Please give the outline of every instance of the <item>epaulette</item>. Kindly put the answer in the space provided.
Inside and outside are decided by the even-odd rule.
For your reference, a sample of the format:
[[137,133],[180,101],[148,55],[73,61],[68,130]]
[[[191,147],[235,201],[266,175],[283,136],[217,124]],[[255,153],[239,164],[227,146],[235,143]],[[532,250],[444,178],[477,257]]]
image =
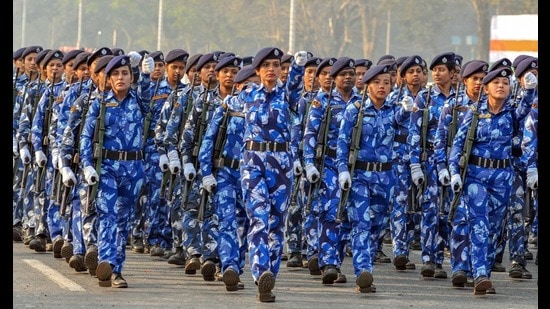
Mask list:
[[356,101],[353,103],[356,108],[359,109],[361,105],[362,104],[358,101]]

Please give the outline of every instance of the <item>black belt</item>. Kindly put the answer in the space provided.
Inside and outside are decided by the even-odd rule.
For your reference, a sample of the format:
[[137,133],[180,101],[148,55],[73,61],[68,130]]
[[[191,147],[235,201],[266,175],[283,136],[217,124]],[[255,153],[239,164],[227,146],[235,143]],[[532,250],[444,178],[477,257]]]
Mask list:
[[396,142],[400,143],[405,144],[407,143],[407,139],[408,135],[395,135],[394,140]]
[[507,168],[511,165],[509,159],[491,159],[475,156],[472,155],[469,160],[469,163],[482,167],[486,168],[490,168],[494,169],[499,168]]
[[148,139],[149,138],[153,138],[155,137],[155,133],[154,130],[149,130],[147,134]]
[[390,162],[372,162],[360,161],[356,161],[355,165],[355,169],[359,169],[369,171],[379,172],[391,170],[392,168],[392,163]]
[[521,157],[522,155],[522,149],[519,147],[512,147],[512,156],[517,157]]
[[266,142],[261,142],[247,141],[246,144],[246,148],[247,150],[260,151],[264,152],[265,151],[271,151],[275,152],[284,151],[288,151],[289,147],[289,143],[285,142],[286,143]]
[[113,160],[127,161],[128,160],[141,160],[142,158],[142,152],[140,151],[124,151],[108,150],[104,149],[102,153],[103,158]]
[[336,150],[334,149],[327,148],[325,151],[325,155],[330,157],[332,158],[336,158]]
[[214,160],[214,167],[219,168],[224,166],[233,169],[238,169],[240,166],[240,161],[223,157],[224,158],[219,158]]

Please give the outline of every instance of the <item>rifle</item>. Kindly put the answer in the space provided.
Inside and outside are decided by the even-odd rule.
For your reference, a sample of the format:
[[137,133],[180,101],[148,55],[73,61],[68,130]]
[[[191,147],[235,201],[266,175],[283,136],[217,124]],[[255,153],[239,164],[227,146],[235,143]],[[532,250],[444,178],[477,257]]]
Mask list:
[[[350,144],[350,148],[348,160],[348,167],[350,174],[350,178],[353,176],[355,165],[360,147],[362,129],[363,121],[363,107],[365,96],[367,92],[366,86],[365,84],[364,88],[361,101],[358,107],[357,121],[352,129],[351,139]],[[350,189],[350,188],[342,189],[342,196],[339,202],[336,220],[340,222],[344,221],[344,212],[349,195]]]
[[[153,108],[156,100],[152,99],[149,105],[149,110],[144,119],[142,143],[142,150],[145,148],[147,139],[148,138],[148,134],[150,127],[153,114]],[[153,95],[153,99],[157,93],[159,86],[161,78],[158,78],[156,84],[155,89]]]
[[322,120],[319,128],[317,142],[315,151],[316,151],[315,157],[314,159],[317,163],[319,170],[319,181],[310,184],[309,189],[308,196],[305,207],[305,212],[308,213],[311,211],[311,207],[314,193],[319,189],[322,178],[324,167],[326,148],[328,133],[330,126],[331,113],[332,109],[330,103],[332,98],[332,94],[335,84],[333,79],[330,86],[325,114]]
[[[50,87],[50,91],[45,111],[43,124],[42,129],[42,149],[47,158],[47,156],[49,141],[49,128],[51,120],[52,107],[54,100],[54,87],[56,74],[54,71],[53,75],[52,80]],[[38,167],[38,173],[35,179],[35,192],[40,193],[43,189],[43,179],[45,175],[46,169],[46,163],[43,167]],[[53,179],[55,180],[56,175],[54,170],[54,175]]]
[[[24,190],[25,189],[30,166],[32,163],[27,164],[23,164],[23,170],[20,189]],[[34,97],[30,99],[31,111],[29,117],[29,121],[32,123],[36,110],[38,101],[34,100]],[[29,89],[33,73],[32,70],[29,74],[29,81],[26,85],[22,96],[23,106],[26,100],[28,91]],[[27,137],[27,144],[29,148],[29,152],[33,154],[33,148],[30,133]],[[40,78],[38,79],[37,92],[41,91],[40,90]],[[40,73],[37,74],[40,76]]]
[[17,67],[16,70],[15,77],[13,82],[12,95],[12,107],[14,107],[15,106],[16,100],[18,94],[18,90],[16,86],[17,84],[17,80],[19,73],[19,67]]
[[[472,110],[473,112],[472,120],[467,132],[467,137],[463,148],[463,152],[461,156],[459,161],[460,175],[463,185],[458,192],[455,192],[451,205],[449,217],[449,222],[452,222],[456,208],[460,199],[462,193],[467,170],[469,157],[470,157],[471,149],[475,138],[475,134],[479,115],[478,106],[473,106]],[[482,94],[482,91],[480,91],[478,99],[476,103],[478,104]]]

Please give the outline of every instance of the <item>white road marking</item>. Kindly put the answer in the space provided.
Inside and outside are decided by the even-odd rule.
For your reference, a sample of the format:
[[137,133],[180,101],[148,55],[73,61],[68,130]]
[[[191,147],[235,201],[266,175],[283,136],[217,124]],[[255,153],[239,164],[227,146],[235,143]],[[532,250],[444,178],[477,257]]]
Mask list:
[[61,287],[71,291],[85,291],[85,289],[80,286],[57,271],[47,266],[41,262],[37,260],[31,259],[23,259],[23,261],[32,267],[40,271],[50,279],[56,283]]

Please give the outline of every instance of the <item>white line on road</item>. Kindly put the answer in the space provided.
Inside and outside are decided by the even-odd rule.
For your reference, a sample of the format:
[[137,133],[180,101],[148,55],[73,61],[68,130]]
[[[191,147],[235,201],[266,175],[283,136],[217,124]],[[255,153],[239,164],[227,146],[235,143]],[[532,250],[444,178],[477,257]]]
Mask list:
[[71,291],[85,291],[85,289],[80,286],[57,271],[47,266],[41,262],[37,260],[31,259],[23,259],[24,262],[28,264],[32,267],[38,270],[60,286],[60,287],[65,288]]

